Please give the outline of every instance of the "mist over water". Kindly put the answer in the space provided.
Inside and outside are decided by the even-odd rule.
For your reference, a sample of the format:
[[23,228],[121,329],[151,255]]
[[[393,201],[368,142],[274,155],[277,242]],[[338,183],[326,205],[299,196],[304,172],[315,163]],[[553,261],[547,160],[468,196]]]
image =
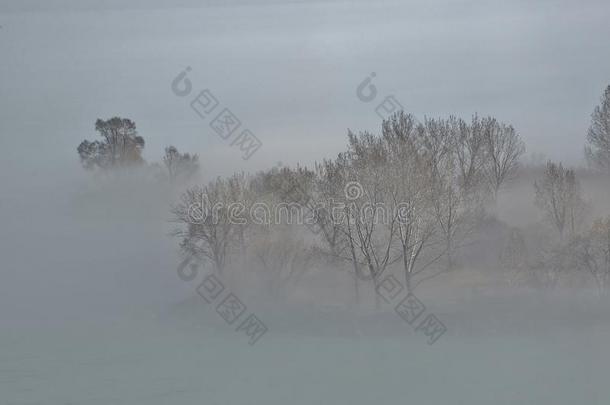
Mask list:
[[[513,227],[521,229],[531,253],[550,238],[542,213],[534,206],[534,181],[541,179],[547,157],[576,167],[588,207],[583,226],[610,214],[610,184],[607,178],[584,169],[583,147],[592,112],[609,81],[610,55],[607,51],[609,5],[605,2],[393,2],[327,1],[305,2],[184,2],[173,4],[158,2],[10,2],[0,5],[0,401],[9,404],[311,404],[419,403],[424,404],[608,404],[610,393],[606,381],[609,368],[610,304],[585,274],[564,278],[555,289],[537,287],[497,266]],[[345,150],[347,129],[381,132],[381,121],[374,108],[386,95],[393,95],[418,119],[456,115],[468,121],[473,114],[491,115],[514,126],[528,147],[518,178],[503,189],[476,237],[456,255],[457,270],[420,284],[415,294],[448,330],[434,345],[398,315],[394,307],[375,296],[371,282],[360,283],[360,303],[355,304],[353,276],[348,269],[311,263],[295,281],[280,289],[265,276],[260,263],[244,259],[229,265],[221,281],[247,308],[243,315],[256,314],[269,329],[254,346],[238,328],[242,319],[230,325],[195,291],[211,267],[200,268],[194,281],[181,280],[176,269],[184,257],[172,232],[180,227],[171,211],[187,187],[242,171],[252,174],[276,166],[311,165]],[[75,149],[83,139],[96,139],[96,118],[131,117],[146,142],[143,157],[148,163],[159,162],[168,144],[198,155],[202,174],[187,184],[167,184],[144,169],[99,175],[83,170]],[[264,144],[248,161],[190,108],[191,97],[181,98],[172,93],[171,81],[188,66],[194,93],[209,88]],[[375,102],[363,103],[356,95],[357,86],[373,72],[378,95]],[[402,281],[400,268],[390,270]]]

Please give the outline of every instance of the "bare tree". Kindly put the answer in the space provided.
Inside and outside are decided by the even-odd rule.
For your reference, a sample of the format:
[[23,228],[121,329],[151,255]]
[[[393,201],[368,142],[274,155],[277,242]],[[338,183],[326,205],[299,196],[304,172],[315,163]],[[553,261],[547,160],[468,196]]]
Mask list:
[[499,122],[492,118],[485,118],[482,123],[483,127],[483,135],[485,142],[485,170],[489,185],[496,199],[500,190],[505,183],[514,177],[519,167],[519,161],[521,157],[525,152],[525,145],[513,127]]
[[[345,219],[343,223],[342,231],[346,240],[350,257],[356,270],[356,277],[367,278],[362,272],[361,264],[367,269],[368,275],[373,281],[373,288],[377,289],[380,276],[392,261],[392,249],[396,228],[396,216],[390,207],[392,203],[390,196],[391,184],[388,183],[389,174],[388,169],[388,154],[382,139],[367,132],[356,134],[348,132],[349,146],[347,154],[348,164],[348,182],[345,189]],[[348,185],[352,185],[354,193],[350,192]],[[375,300],[378,305],[378,295],[375,293]]]
[[331,259],[339,258],[346,248],[341,228],[341,218],[344,214],[343,212],[336,210],[336,203],[344,200],[344,188],[346,183],[347,173],[347,162],[344,155],[340,154],[335,160],[326,159],[315,165],[316,178],[314,187],[312,191],[314,196],[315,201],[319,203],[314,217],[317,228],[322,237],[322,241]]
[[[420,173],[419,188],[427,192],[425,207],[430,207],[436,220],[436,231],[444,241],[444,252],[447,258],[447,269],[453,268],[453,254],[456,249],[462,246],[475,230],[477,223],[477,214],[482,211],[483,149],[484,144],[482,125],[477,117],[473,118],[473,127],[451,116],[448,120],[438,119],[427,119],[423,125],[408,125],[404,116],[398,115],[393,122],[384,126],[385,134],[409,131],[408,136],[393,136],[394,141],[389,149],[393,151],[411,151],[403,156],[397,156],[398,167],[408,168],[409,173],[400,173],[397,177],[399,182],[405,182],[416,173]],[[396,140],[405,139],[409,141],[410,147],[396,145]],[[408,200],[417,193],[412,189],[407,194],[402,196],[403,200]],[[416,167],[411,166],[410,161],[414,162]],[[430,232],[430,226],[425,226]]]
[[587,136],[586,156],[591,166],[610,174],[610,86],[608,86],[605,91],[600,105],[596,107],[592,115],[591,125],[588,131]]
[[347,200],[345,193],[346,185],[353,174],[350,160],[347,153],[340,153],[335,160],[327,159],[315,164],[315,178],[309,193],[313,198],[315,206],[315,212],[313,216],[314,224],[312,229],[318,236],[319,245],[314,246],[315,253],[328,265],[335,266],[343,266],[343,262],[348,263],[353,270],[354,295],[356,304],[360,304],[360,281],[368,278],[361,272],[365,264],[360,259],[354,243],[350,243],[350,229],[347,225],[348,204],[352,202]]
[[286,293],[289,288],[296,286],[301,277],[306,273],[309,264],[313,257],[311,250],[305,243],[302,238],[297,237],[292,226],[283,224],[273,224],[262,232],[258,232],[248,249],[260,263],[265,271],[264,277],[271,296],[278,296],[278,294]]
[[455,251],[464,246],[473,235],[484,211],[483,201],[487,198],[489,187],[485,187],[486,140],[484,130],[487,121],[474,116],[470,125],[460,119],[451,116],[448,120],[427,120],[424,126],[424,137],[427,141],[422,143],[423,157],[428,161],[430,176],[428,183],[434,194],[428,203],[433,207],[439,234],[444,241],[444,251],[447,258],[447,270],[454,267],[453,255]]
[[[314,173],[304,167],[298,166],[294,169],[288,167],[276,168],[256,174],[250,181],[249,187],[240,187],[250,192],[234,198],[246,201],[245,205],[252,208],[255,203],[267,213],[257,219],[249,217],[249,225],[238,228],[238,232],[242,230],[247,231],[247,241],[242,251],[247,252],[247,261],[261,264],[264,271],[262,275],[272,295],[276,296],[287,291],[289,287],[295,286],[307,270],[315,255],[311,246],[306,243],[303,219],[312,208],[311,189]],[[293,207],[298,210],[292,212]],[[266,216],[268,220],[261,220]],[[295,221],[295,213],[298,217]],[[285,211],[286,217],[282,216]]]
[[456,181],[455,167],[448,166],[446,170],[435,179],[433,185],[434,194],[429,204],[433,207],[439,231],[444,240],[445,252],[447,259],[447,269],[452,269],[454,265],[453,259],[453,255],[458,246],[460,239],[463,243],[473,228],[472,221],[471,208],[468,203],[467,194],[462,193]]
[[486,140],[484,136],[484,123],[476,114],[469,125],[463,120],[450,119],[454,140],[454,151],[459,172],[459,184],[464,195],[476,195],[480,193],[484,181],[485,155]]
[[388,151],[390,166],[390,176],[393,205],[397,211],[397,236],[403,267],[406,286],[410,293],[418,284],[413,278],[428,268],[434,260],[422,263],[422,259],[430,249],[436,246],[435,237],[437,229],[434,208],[435,191],[434,186],[435,179],[434,170],[438,171],[442,157],[446,155],[444,134],[429,120],[428,125],[436,129],[434,135],[428,137],[424,126],[417,124],[412,116],[400,112],[383,123],[383,138]]
[[606,293],[610,285],[610,216],[609,218],[596,220],[587,235],[579,240],[579,244],[576,255],[580,266],[590,273],[593,277],[598,288],[600,295]]
[[564,168],[562,164],[556,164],[548,161],[544,177],[534,183],[536,197],[535,202],[536,206],[543,211],[547,219],[555,228],[559,235],[560,239],[564,239],[566,228],[569,232],[570,236],[575,236],[579,225],[581,224],[583,217],[585,204],[582,196],[580,185],[576,177],[574,170]]
[[181,202],[172,209],[175,221],[181,224],[182,228],[175,231],[174,235],[182,239],[180,245],[182,250],[187,254],[209,261],[216,272],[222,273],[227,263],[228,256],[237,239],[237,231],[240,221],[236,221],[235,213],[229,211],[233,202],[230,195],[227,181],[220,178],[204,187],[194,187],[186,190],[181,197]]
[[137,134],[136,126],[134,122],[125,118],[114,117],[106,121],[98,119],[95,124],[95,130],[105,139],[102,141],[83,141],[77,148],[83,166],[88,169],[100,168],[105,169],[125,166],[143,163],[141,155],[145,143],[143,138]]

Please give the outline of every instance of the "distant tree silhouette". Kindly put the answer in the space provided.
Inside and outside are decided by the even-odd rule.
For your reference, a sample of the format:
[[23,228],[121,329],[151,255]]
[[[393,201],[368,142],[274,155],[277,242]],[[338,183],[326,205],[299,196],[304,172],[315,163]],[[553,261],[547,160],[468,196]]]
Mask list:
[[536,193],[535,205],[544,212],[549,222],[555,227],[558,232],[559,236],[563,239],[566,229],[569,230],[569,237],[575,237],[578,226],[582,225],[585,206],[580,185],[573,169],[564,169],[562,164],[556,164],[548,161],[546,170],[543,178],[534,184]]
[[172,146],[165,147],[165,153],[163,158],[163,162],[168,172],[170,182],[173,182],[179,179],[186,180],[196,174],[199,169],[199,160],[197,154],[190,155],[189,153],[180,153],[176,147]]
[[101,141],[92,141],[85,140],[78,146],[77,150],[83,165],[86,169],[94,169],[96,168],[105,169],[128,166],[143,163],[141,153],[144,147],[145,143],[143,138],[137,134],[135,123],[129,119],[116,117],[106,120],[96,119],[95,129],[104,139]]

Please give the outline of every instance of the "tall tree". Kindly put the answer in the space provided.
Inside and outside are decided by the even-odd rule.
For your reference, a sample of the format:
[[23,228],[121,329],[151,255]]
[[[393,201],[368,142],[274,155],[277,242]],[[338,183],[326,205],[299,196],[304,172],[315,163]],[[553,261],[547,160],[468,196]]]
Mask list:
[[484,123],[483,135],[485,140],[486,166],[486,172],[489,185],[493,193],[496,198],[503,185],[515,175],[519,167],[519,161],[521,157],[525,152],[525,145],[513,127],[499,122],[492,118],[485,118]]
[[174,231],[174,235],[182,239],[180,244],[182,251],[188,255],[210,262],[217,273],[222,273],[226,265],[231,248],[235,246],[238,239],[238,233],[239,225],[244,221],[238,220],[244,213],[231,212],[232,203],[237,202],[232,199],[229,184],[230,180],[219,178],[203,187],[195,187],[188,189],[182,194],[180,203],[173,207],[174,221],[180,224],[181,228]]
[[416,287],[415,276],[426,270],[432,262],[422,263],[422,259],[435,244],[434,237],[437,230],[433,206],[435,191],[435,182],[437,177],[433,173],[439,168],[442,157],[446,155],[445,138],[442,131],[436,131],[429,137],[425,127],[438,129],[443,125],[436,125],[429,120],[426,126],[417,124],[411,115],[400,113],[383,122],[383,138],[389,155],[391,194],[398,216],[396,228],[399,251],[403,266],[406,288],[410,292]]
[[459,180],[459,185],[465,195],[470,195],[474,193],[479,194],[483,181],[485,158],[485,141],[483,127],[483,121],[476,114],[472,119],[471,125],[460,119],[451,118],[452,130],[454,138],[454,152],[460,177]]
[[544,176],[541,180],[535,182],[534,185],[536,194],[535,203],[544,213],[547,219],[556,229],[561,239],[563,239],[567,229],[571,236],[576,236],[577,228],[581,224],[584,213],[585,204],[582,195],[580,186],[573,169],[565,169],[562,164],[556,164],[552,162],[548,162]]
[[[356,277],[373,281],[372,288],[376,291],[381,275],[392,262],[392,248],[396,230],[397,219],[394,211],[390,209],[392,202],[390,198],[391,185],[388,181],[389,177],[388,154],[383,141],[369,132],[364,132],[357,134],[348,131],[348,151],[337,159],[338,164],[345,165],[343,196],[339,201],[343,209],[343,216],[339,221],[341,234],[345,242],[345,248],[342,252],[342,258],[351,262],[354,267]],[[375,293],[375,303],[379,306],[379,296]],[[342,159],[346,159],[343,163],[339,163]]]
[[120,167],[143,163],[143,159],[141,153],[145,144],[144,139],[138,135],[135,123],[129,119],[117,117],[106,120],[98,119],[95,124],[95,129],[103,139],[102,141],[92,141],[85,140],[78,146],[77,150],[84,168],[91,169],[97,168],[106,169]]

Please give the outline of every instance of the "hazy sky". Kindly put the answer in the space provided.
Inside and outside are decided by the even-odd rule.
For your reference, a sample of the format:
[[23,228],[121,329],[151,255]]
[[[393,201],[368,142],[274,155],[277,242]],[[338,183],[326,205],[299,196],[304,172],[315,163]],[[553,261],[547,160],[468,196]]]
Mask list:
[[[609,3],[449,1],[403,2],[257,2],[193,7],[170,7],[160,0],[152,7],[143,2],[62,2],[60,7],[48,2],[3,2],[0,6],[0,204],[1,305],[5,310],[41,313],[53,303],[67,311],[79,296],[106,306],[109,290],[118,304],[121,287],[131,302],[146,303],[156,299],[180,292],[174,272],[176,243],[167,237],[168,201],[142,195],[135,205],[143,212],[125,223],[125,201],[96,203],[81,194],[88,178],[79,165],[75,148],[82,139],[95,139],[94,121],[118,115],[134,119],[146,141],[145,158],[158,161],[166,144],[200,154],[204,174],[209,177],[241,170],[250,171],[283,163],[306,162],[333,156],[345,147],[347,128],[378,131],[381,122],[374,108],[386,95],[394,95],[407,110],[419,117],[457,115],[468,118],[472,113],[490,114],[513,124],[526,140],[530,151],[543,151],[550,157],[579,163],[590,114],[606,85],[610,84]],[[264,144],[248,162],[209,128],[209,120],[202,120],[188,105],[192,97],[178,98],[171,90],[171,81],[188,65],[194,93],[208,87]],[[378,98],[367,104],[356,98],[356,87],[373,71]],[[111,256],[98,256],[98,249],[107,249]]]
[[[610,3],[605,1],[569,2],[484,1],[366,2],[237,2],[195,7],[202,2],[184,1],[178,3],[194,7],[177,8],[162,1],[148,2],[17,1],[0,4],[0,147],[11,155],[2,163],[16,170],[24,152],[50,170],[76,164],[75,146],[84,138],[95,138],[94,119],[121,115],[134,119],[147,142],[145,156],[150,160],[158,159],[164,146],[171,144],[200,154],[207,174],[214,175],[239,169],[250,170],[283,162],[307,161],[336,154],[345,144],[346,128],[378,130],[380,121],[374,111],[376,103],[391,93],[417,117],[457,115],[468,118],[472,113],[491,114],[514,125],[526,140],[530,151],[544,151],[549,157],[577,162],[582,158],[583,141],[591,112],[606,85],[610,84],[610,54],[608,50]],[[172,79],[189,65],[194,89],[209,88],[264,144],[258,154],[245,163],[238,152],[217,136],[189,107],[190,98],[178,98],[169,90]],[[367,105],[356,97],[356,86],[373,71],[379,98]]]

